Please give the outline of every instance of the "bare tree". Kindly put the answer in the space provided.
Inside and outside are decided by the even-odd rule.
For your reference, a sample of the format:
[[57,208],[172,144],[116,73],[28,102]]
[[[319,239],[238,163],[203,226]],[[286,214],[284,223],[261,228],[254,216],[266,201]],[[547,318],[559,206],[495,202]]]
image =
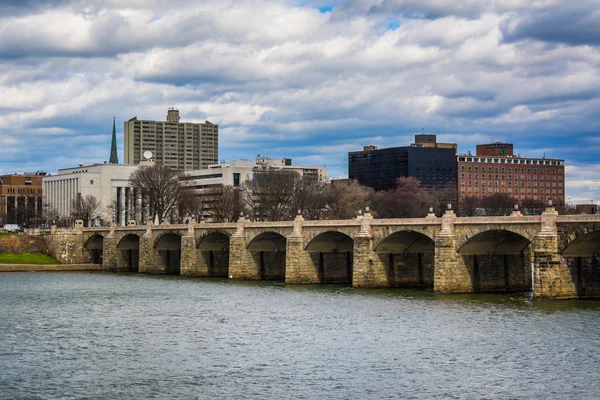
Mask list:
[[466,196],[462,201],[459,206],[458,211],[458,215],[465,217],[470,217],[479,215],[479,211],[480,201],[478,197],[472,196]]
[[234,188],[230,185],[224,186],[218,191],[207,197],[208,202],[210,202],[212,210],[210,212],[210,216],[213,222],[234,222],[238,220],[241,211],[240,198],[240,190]]
[[440,215],[444,213],[447,209],[448,204],[451,204],[454,209],[458,209],[458,200],[457,189],[455,184],[450,184],[440,188],[430,189],[428,190],[430,201],[430,206],[433,207],[434,212]]
[[370,205],[369,195],[373,192],[371,189],[361,185],[356,180],[345,180],[332,182],[327,192],[327,203],[324,215],[327,219],[348,219],[356,217],[359,210],[363,210],[365,207]]
[[83,220],[85,225],[88,225],[89,221],[97,217],[100,208],[100,204],[95,196],[91,195],[82,196],[78,194],[71,204],[71,216],[74,218]]
[[546,206],[544,202],[540,200],[534,200],[529,198],[521,201],[521,206],[520,204],[521,212],[525,215],[540,215],[544,211]]
[[503,193],[495,193],[486,197],[485,197],[480,200],[480,205],[483,215],[492,216],[503,216],[510,215],[514,209],[514,205],[516,201],[511,195]]
[[132,173],[130,178],[132,187],[140,192],[145,199],[145,202],[148,206],[152,221],[157,217],[160,223],[164,222],[167,216],[172,216],[178,212],[178,208],[189,193],[182,181],[183,173],[160,164],[150,166],[142,166]]
[[327,210],[328,197],[330,186],[321,182],[304,186],[297,196],[295,205],[297,210],[300,210],[304,217],[311,220],[318,220],[323,218]]
[[420,186],[420,182],[415,177],[401,177],[396,180],[396,187],[387,191],[383,191],[375,193],[371,196],[373,208],[379,217],[384,218],[409,218],[424,217],[427,213],[429,205],[432,201],[431,195]]
[[273,221],[286,220],[293,219],[295,212],[295,206],[298,195],[302,188],[302,180],[299,174],[294,171],[280,170],[267,170],[256,172],[253,179],[245,181],[242,185],[242,202],[247,212],[253,217],[259,219]]

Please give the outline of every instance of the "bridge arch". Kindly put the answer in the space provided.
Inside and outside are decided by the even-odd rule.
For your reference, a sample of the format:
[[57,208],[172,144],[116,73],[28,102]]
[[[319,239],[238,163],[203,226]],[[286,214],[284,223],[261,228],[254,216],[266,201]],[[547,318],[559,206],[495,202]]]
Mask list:
[[117,250],[118,256],[117,267],[119,270],[123,270],[131,272],[139,272],[140,239],[139,235],[132,233],[130,233],[123,236],[117,244]]
[[338,231],[326,231],[317,235],[310,240],[305,247],[306,252],[308,252],[313,263],[318,268],[318,275],[321,283],[351,283],[353,274],[353,262],[354,240],[346,234]]
[[385,267],[389,286],[396,287],[425,287],[429,288],[433,287],[435,243],[433,239],[424,233],[410,230],[399,230],[387,236],[381,240],[374,247],[374,251],[379,258],[379,260]]
[[181,235],[173,232],[169,232],[164,234],[163,234],[155,241],[154,250],[154,254],[157,266],[159,264],[162,271],[167,274],[180,274],[181,252]]
[[570,241],[565,240],[566,244],[561,252],[564,262],[569,270],[578,295],[581,297],[597,297],[600,293],[600,229],[594,230],[589,227],[583,227],[569,234]]
[[285,236],[280,233],[271,231],[267,231],[256,235],[247,245],[247,249],[258,271],[258,275],[260,279],[271,280],[285,280],[286,266],[286,245],[287,241]]
[[208,276],[215,277],[227,277],[229,273],[229,253],[230,237],[225,233],[218,231],[214,231],[205,235],[198,240],[197,248],[199,256],[199,263],[205,269]]
[[104,237],[96,232],[86,240],[84,247],[89,253],[91,263],[96,264],[102,264],[103,260]]
[[473,291],[478,292],[511,291],[531,290],[531,241],[526,237],[512,230],[504,229],[492,229],[480,232],[472,236],[461,244],[457,252],[459,266],[467,269],[470,276]]
[[575,229],[567,235],[562,235],[561,246],[561,254],[566,257],[571,257],[575,256],[584,257],[590,257],[596,254],[600,248],[600,225],[595,224],[592,226],[588,226],[584,225]]

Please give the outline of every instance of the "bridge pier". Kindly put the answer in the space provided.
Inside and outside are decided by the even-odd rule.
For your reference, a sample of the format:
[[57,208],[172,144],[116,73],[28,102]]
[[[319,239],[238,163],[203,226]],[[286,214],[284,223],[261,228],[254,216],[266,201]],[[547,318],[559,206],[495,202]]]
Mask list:
[[542,229],[536,237],[534,245],[534,275],[533,296],[537,298],[574,298],[578,297],[576,281],[568,264],[559,251],[557,226],[556,221],[558,214],[553,208],[549,208],[541,214]]
[[233,279],[242,280],[256,280],[260,279],[260,268],[252,254],[248,251],[244,235],[244,228],[245,218],[241,217],[237,222],[236,231],[230,238],[229,249],[229,277]]
[[442,217],[442,228],[439,234],[435,238],[434,269],[434,292],[441,293],[466,293],[473,292],[474,287],[469,271],[469,267],[465,262],[464,258],[458,255],[456,249],[456,238],[454,228],[454,221],[456,217],[452,210],[448,210]]
[[373,249],[372,237],[369,232],[361,232],[354,236],[353,269],[352,286],[366,288],[384,288],[390,286],[388,274],[386,266],[379,256]]
[[182,276],[208,276],[208,268],[201,264],[200,261],[199,252],[196,247],[196,243],[194,227],[194,222],[193,220],[188,223],[188,231],[186,235],[182,236],[181,241],[181,251],[180,274]]
[[156,274],[163,273],[164,269],[161,264],[157,263],[154,252],[154,237],[151,224],[149,224],[144,235],[140,238],[140,249],[139,272],[141,273]]
[[314,262],[310,253],[305,251],[304,245],[302,225],[304,220],[302,216],[298,214],[293,223],[293,232],[286,239],[286,271],[285,282],[289,284],[313,284],[320,283],[319,268],[319,264]]
[[107,271],[120,271],[118,264],[118,259],[116,238],[114,229],[111,229],[108,235],[105,236],[103,242],[103,255],[102,270]]

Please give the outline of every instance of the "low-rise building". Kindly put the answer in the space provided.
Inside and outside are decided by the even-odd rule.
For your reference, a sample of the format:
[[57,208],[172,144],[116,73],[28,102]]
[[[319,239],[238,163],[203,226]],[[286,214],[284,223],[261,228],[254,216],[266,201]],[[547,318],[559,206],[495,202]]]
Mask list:
[[575,206],[577,214],[598,214],[600,210],[600,206],[596,204],[578,204]]
[[209,219],[213,209],[216,207],[214,198],[221,192],[223,186],[231,186],[235,189],[239,189],[246,180],[252,180],[255,173],[268,170],[279,170],[294,171],[300,175],[305,185],[320,183],[325,183],[327,178],[326,173],[326,167],[297,165],[292,165],[291,159],[279,159],[264,157],[259,155],[255,161],[245,160],[237,160],[211,165],[206,169],[183,172],[185,176],[184,180],[189,189],[194,190],[198,196],[202,198],[202,217]]
[[138,169],[138,165],[105,164],[81,164],[77,167],[60,169],[57,175],[48,175],[43,178],[43,194],[48,208],[63,219],[78,218],[74,213],[74,202],[89,195],[94,196],[99,203],[98,216],[99,222],[114,221],[119,225],[124,225],[130,220],[142,214],[138,211],[141,206],[138,195],[130,185],[130,177],[133,172]]
[[0,227],[6,224],[17,224],[21,226],[26,226],[34,224],[43,217],[42,186],[42,178],[46,173],[38,170],[37,172],[29,173],[5,175],[0,176]]

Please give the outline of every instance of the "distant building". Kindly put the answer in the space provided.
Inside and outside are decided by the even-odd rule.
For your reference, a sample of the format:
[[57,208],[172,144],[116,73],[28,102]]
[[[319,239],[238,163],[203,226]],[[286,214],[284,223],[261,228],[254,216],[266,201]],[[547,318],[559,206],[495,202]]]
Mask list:
[[600,207],[596,204],[578,204],[574,207],[576,207],[576,212],[579,214],[598,214],[600,210]]
[[[130,187],[130,175],[140,167],[136,165],[101,164],[93,164],[85,165],[81,164],[77,167],[60,169],[57,175],[43,177],[43,194],[48,208],[57,212],[59,217],[65,219],[74,218],[72,205],[76,199],[92,195],[97,199],[100,205],[99,210],[99,218],[105,221],[114,221],[119,225],[126,225],[127,221],[141,215],[139,209],[142,205],[139,199],[141,196]],[[112,204],[114,199],[115,210],[106,209]]]
[[495,142],[487,144],[476,145],[476,156],[469,153],[457,155],[458,173],[458,190],[460,203],[469,196],[482,198],[495,193],[504,193],[509,195],[519,202],[526,200],[539,201],[546,203],[551,200],[556,204],[564,204],[565,196],[565,189],[564,160],[552,158],[532,158],[514,154],[512,143]]
[[194,171],[184,171],[186,176],[184,179],[189,189],[195,191],[202,199],[203,208],[202,217],[209,219],[212,212],[216,206],[212,202],[215,196],[220,194],[223,186],[231,186],[235,189],[240,187],[246,180],[252,180],[254,175],[262,171],[271,170],[279,170],[294,171],[300,175],[305,185],[326,182],[326,167],[296,165],[292,165],[292,160],[287,158],[281,159],[262,157],[258,156],[254,162],[247,160],[236,160],[225,163],[210,165],[208,168]]
[[379,149],[374,146],[365,146],[363,151],[349,152],[348,157],[348,178],[356,180],[361,184],[377,190],[387,190],[394,187],[397,178],[404,177],[414,177],[418,179],[423,187],[440,189],[449,187],[456,188],[456,153],[457,145],[452,143],[437,143],[435,135],[415,134],[415,142],[409,146]]
[[35,223],[37,219],[41,219],[43,215],[42,186],[42,177],[47,173],[38,171],[36,172],[19,174],[5,175],[0,176],[0,227],[6,224],[16,224],[23,226]]
[[157,163],[162,164],[174,169],[185,170],[193,170],[202,169],[218,162],[218,125],[206,121],[202,123],[180,122],[179,111],[172,108],[168,110],[167,121],[139,120],[135,117],[124,123],[124,164],[136,165],[147,158],[151,158]]

